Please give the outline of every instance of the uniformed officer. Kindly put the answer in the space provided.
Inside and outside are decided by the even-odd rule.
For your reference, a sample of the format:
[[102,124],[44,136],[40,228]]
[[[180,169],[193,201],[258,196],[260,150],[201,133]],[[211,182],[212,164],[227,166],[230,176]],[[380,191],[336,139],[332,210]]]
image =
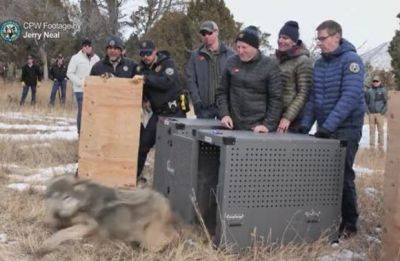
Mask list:
[[176,68],[172,59],[167,51],[158,51],[153,41],[147,40],[140,43],[139,50],[141,61],[136,69],[136,73],[144,76],[144,107],[150,106],[153,114],[145,126],[142,124],[141,128],[139,152],[138,167],[138,178],[143,182],[147,181],[141,175],[149,150],[155,145],[156,127],[159,116],[164,117],[185,117],[188,110],[188,99],[181,86]]
[[115,36],[109,36],[106,40],[106,56],[98,62],[92,67],[90,75],[99,76],[103,75],[112,76],[123,78],[132,78],[136,74],[136,70],[137,64],[131,60],[123,56],[124,46],[122,41],[119,37]]

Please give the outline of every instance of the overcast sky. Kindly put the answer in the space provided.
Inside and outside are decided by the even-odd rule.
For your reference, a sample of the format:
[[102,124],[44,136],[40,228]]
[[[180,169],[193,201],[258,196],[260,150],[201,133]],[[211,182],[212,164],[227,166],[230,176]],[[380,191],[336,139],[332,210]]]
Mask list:
[[394,35],[395,30],[400,28],[400,21],[396,16],[400,11],[400,0],[373,0],[369,1],[363,0],[334,0],[328,1],[306,0],[299,1],[291,0],[224,0],[234,16],[235,20],[242,22],[247,26],[253,24],[260,27],[264,31],[271,33],[270,41],[274,48],[276,46],[277,36],[280,29],[287,20],[295,20],[299,23],[300,29],[300,36],[309,47],[315,35],[315,29],[322,21],[330,19],[336,20],[342,25],[344,37],[358,47],[366,41],[366,45],[359,51],[363,51],[373,48],[382,43],[390,41]]
[[[343,29],[344,37],[354,44],[357,48],[362,47],[358,52],[362,53],[392,39],[396,29],[400,29],[400,21],[396,16],[400,11],[400,0],[333,0],[329,1],[317,0],[304,0],[300,1],[292,0],[225,0],[226,4],[234,16],[235,20],[244,23],[245,26],[250,25],[257,25],[261,30],[271,34],[270,41],[273,47],[276,47],[277,36],[280,29],[287,20],[296,20],[299,24],[301,38],[309,47],[315,35],[315,29],[322,21],[330,19],[335,20],[341,24]],[[128,0],[124,12],[130,13],[143,0]]]

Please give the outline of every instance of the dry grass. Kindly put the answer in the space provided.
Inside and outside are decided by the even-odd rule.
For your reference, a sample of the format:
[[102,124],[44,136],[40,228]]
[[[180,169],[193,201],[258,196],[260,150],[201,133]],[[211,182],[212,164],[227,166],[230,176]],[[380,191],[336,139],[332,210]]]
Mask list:
[[[324,238],[311,244],[270,247],[259,243],[254,246],[240,253],[234,253],[228,249],[217,250],[208,244],[207,240],[200,228],[187,228],[183,229],[180,242],[161,253],[152,253],[128,246],[120,242],[104,241],[98,241],[91,239],[63,244],[60,249],[40,260],[239,260],[316,260],[318,257],[345,249],[349,249],[359,253],[365,253],[365,260],[379,260],[380,244],[372,241],[367,237],[375,236],[378,240],[381,236],[377,228],[381,227],[383,192],[382,194],[383,180],[382,172],[360,175],[357,179],[358,198],[360,211],[360,233],[355,238],[342,243],[335,250]],[[0,234],[5,233],[8,239],[6,243],[0,243],[0,260],[36,260],[35,255],[43,239],[48,237],[52,232],[42,224],[44,209],[42,195],[32,190],[21,192],[14,192],[5,187],[11,181],[8,176],[10,172],[5,168],[0,168]],[[45,141],[50,145],[39,147],[31,146],[37,142],[29,141],[22,141],[0,140],[0,164],[11,163],[30,168],[46,167],[77,162],[77,142],[57,140]],[[48,82],[39,89],[37,106],[33,107],[26,105],[21,109],[18,104],[21,88],[17,85],[0,86],[0,112],[19,111],[27,114],[63,117],[74,117],[76,113],[70,92],[65,108],[57,107],[53,109],[47,106],[50,87]],[[360,150],[356,160],[358,165],[372,169],[383,170],[384,166],[384,156],[369,150]],[[0,119],[0,122],[27,124],[40,124],[44,122],[40,119],[26,120]],[[146,175],[151,177],[152,166],[146,166]],[[377,189],[375,196],[366,192],[372,188]],[[152,163],[153,155],[149,155]]]
[[31,95],[30,91],[27,98],[25,101],[25,105],[21,107],[19,103],[22,92],[22,88],[19,82],[13,83],[3,83],[0,79],[0,88],[1,92],[0,101],[0,111],[18,111],[26,113],[42,115],[46,115],[67,116],[73,117],[75,114],[75,98],[73,94],[71,85],[68,82],[67,89],[66,102],[64,107],[60,106],[58,99],[56,100],[56,104],[54,108],[49,106],[49,99],[52,86],[52,81],[43,82],[37,90],[36,105],[31,107],[30,103]]

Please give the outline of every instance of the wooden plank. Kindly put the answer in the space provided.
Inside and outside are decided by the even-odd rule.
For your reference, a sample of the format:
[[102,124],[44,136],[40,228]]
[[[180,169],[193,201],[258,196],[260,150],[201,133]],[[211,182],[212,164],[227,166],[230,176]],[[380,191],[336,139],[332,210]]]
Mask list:
[[129,186],[136,186],[136,177],[141,115],[141,110],[143,81],[141,77],[136,77],[135,79],[117,78],[113,78],[105,79],[100,77],[90,76],[85,79],[81,132],[79,142],[79,176],[91,179],[105,185],[118,187]]
[[384,218],[384,232],[383,239],[382,260],[400,260],[400,188],[400,144],[399,140],[400,128],[400,91],[394,91],[389,93],[389,103],[387,115],[388,126],[386,163],[384,185],[384,207],[385,211]]

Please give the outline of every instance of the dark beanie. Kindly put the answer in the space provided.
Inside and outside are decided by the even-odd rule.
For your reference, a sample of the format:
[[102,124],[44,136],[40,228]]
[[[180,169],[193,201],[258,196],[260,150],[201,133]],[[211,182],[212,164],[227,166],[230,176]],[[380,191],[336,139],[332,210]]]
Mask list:
[[281,29],[279,33],[279,36],[284,35],[288,36],[289,38],[295,42],[297,42],[299,39],[299,27],[297,22],[295,21],[287,21]]
[[247,28],[246,29],[240,32],[236,38],[235,42],[239,41],[244,42],[257,49],[258,49],[260,44],[260,40],[258,32],[250,28],[251,29]]

